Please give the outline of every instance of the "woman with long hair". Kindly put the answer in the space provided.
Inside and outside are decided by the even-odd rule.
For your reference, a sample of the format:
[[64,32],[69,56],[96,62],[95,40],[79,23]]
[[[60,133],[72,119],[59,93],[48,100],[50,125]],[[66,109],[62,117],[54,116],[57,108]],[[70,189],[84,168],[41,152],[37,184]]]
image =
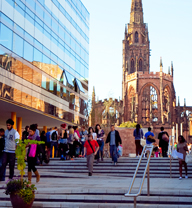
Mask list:
[[93,127],[89,127],[88,131],[88,135],[92,134],[93,138],[93,140],[97,140],[97,135],[94,131]]
[[142,137],[143,139],[143,131],[140,127],[140,124],[138,124],[137,123],[136,128],[133,133],[133,135],[135,138],[136,152],[136,156],[140,156],[142,152],[143,147],[140,145],[140,141]]
[[[32,171],[31,173],[32,170],[35,174],[36,178],[36,182],[39,182],[40,178],[40,176],[35,166],[36,164],[37,158],[37,154],[36,156],[37,152],[35,155],[30,155],[31,151],[32,145],[29,145],[29,148],[27,156],[28,170],[28,180],[31,184],[32,175]],[[35,140],[40,141],[40,137],[37,135],[36,134],[36,127],[33,123],[31,126],[30,124],[29,130],[29,134],[28,139],[33,140]]]
[[188,178],[187,171],[187,163],[185,162],[186,152],[187,151],[188,151],[187,143],[186,142],[183,136],[181,134],[178,138],[177,150],[178,152],[183,154],[183,159],[179,158],[179,169],[180,175],[179,180],[182,180],[182,165],[184,165],[185,169],[185,176],[186,180]]
[[99,149],[97,153],[97,163],[99,162],[100,154],[101,152],[101,161],[103,161],[103,153],[104,143],[105,133],[103,129],[101,129],[101,127],[98,123],[95,128],[95,132],[97,135],[97,143],[98,143],[100,148]]

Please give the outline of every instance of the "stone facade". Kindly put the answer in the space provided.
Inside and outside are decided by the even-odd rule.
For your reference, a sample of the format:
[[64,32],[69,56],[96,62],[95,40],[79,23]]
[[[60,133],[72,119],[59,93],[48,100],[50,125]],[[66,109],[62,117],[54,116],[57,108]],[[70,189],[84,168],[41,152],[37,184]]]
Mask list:
[[[123,43],[123,63],[122,70],[123,68],[122,87],[122,101],[118,101],[119,105],[120,118],[117,125],[123,122],[130,121],[142,124],[145,128],[150,126],[153,128],[153,132],[157,135],[162,125],[170,135],[173,134],[171,130],[173,126],[178,126],[176,135],[183,134],[186,139],[188,139],[189,133],[189,116],[192,112],[192,107],[186,105],[186,101],[184,106],[180,106],[180,102],[176,103],[176,95],[173,81],[174,77],[174,73],[173,62],[166,73],[163,70],[162,57],[160,60],[160,69],[158,73],[150,72],[150,44],[147,24],[144,23],[142,2],[141,0],[132,0],[130,19],[130,22],[125,27],[125,33]],[[100,101],[98,102],[95,101],[95,89],[92,96],[92,108],[89,121],[89,125],[94,125],[97,123],[103,124],[103,112],[105,109],[105,102]],[[182,122],[183,128],[181,129],[181,124]]]

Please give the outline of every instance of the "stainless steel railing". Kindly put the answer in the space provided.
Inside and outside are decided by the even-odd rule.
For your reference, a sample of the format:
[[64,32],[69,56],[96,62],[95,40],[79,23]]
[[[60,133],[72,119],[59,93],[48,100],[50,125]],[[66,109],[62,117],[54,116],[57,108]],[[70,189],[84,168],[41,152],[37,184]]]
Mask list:
[[[134,208],[136,208],[136,199],[141,193],[144,183],[146,175],[146,173],[148,173],[147,188],[147,192],[149,197],[150,195],[150,174],[149,176],[150,172],[150,161],[154,146],[149,146],[145,145],[143,149],[142,153],[139,160],[133,177],[128,191],[125,195],[125,197],[134,197]],[[136,177],[142,160],[143,158],[143,156],[146,150],[149,150],[147,154],[148,155],[147,160],[147,161],[143,175],[141,182],[140,187],[137,193],[131,193],[135,180]]]

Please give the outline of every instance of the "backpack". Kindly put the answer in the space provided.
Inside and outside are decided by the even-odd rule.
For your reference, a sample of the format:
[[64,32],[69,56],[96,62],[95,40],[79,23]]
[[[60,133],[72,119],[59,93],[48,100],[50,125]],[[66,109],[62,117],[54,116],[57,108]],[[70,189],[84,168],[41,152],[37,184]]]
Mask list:
[[56,131],[54,131],[51,136],[52,141],[57,141],[57,135]]

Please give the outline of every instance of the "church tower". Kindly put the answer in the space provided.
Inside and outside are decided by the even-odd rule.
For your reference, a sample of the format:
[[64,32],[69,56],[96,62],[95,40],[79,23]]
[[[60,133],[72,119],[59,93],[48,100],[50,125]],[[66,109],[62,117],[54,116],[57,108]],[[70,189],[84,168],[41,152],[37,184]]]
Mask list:
[[[136,121],[138,104],[138,79],[137,72],[149,73],[149,68],[150,66],[149,61],[150,51],[149,46],[150,44],[148,34],[148,29],[147,24],[144,23],[143,11],[142,0],[132,0],[131,10],[130,17],[130,21],[125,27],[125,34],[123,42],[123,80],[122,85],[123,101],[125,96],[126,96],[130,93],[135,94],[130,96],[133,98],[127,100],[129,106],[129,112],[125,113],[130,115],[125,119],[133,120],[131,121]],[[134,92],[127,92],[127,81],[132,80],[131,74],[136,74],[134,86]],[[128,110],[126,107],[125,111]],[[126,105],[126,102],[123,103]]]

